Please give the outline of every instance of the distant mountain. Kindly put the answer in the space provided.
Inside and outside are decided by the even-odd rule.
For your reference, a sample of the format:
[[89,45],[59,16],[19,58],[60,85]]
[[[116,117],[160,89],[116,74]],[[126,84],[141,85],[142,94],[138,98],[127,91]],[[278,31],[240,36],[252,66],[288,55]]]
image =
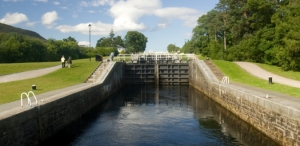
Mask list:
[[37,33],[33,31],[23,29],[14,27],[12,26],[1,23],[0,24],[0,33],[11,33],[13,32],[22,34],[27,36],[36,38],[44,40],[47,40],[41,36]]

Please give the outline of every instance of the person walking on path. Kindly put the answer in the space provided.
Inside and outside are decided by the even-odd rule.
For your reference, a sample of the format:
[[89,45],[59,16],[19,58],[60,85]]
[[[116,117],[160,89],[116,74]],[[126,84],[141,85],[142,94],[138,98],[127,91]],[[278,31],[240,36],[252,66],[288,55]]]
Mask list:
[[71,68],[72,61],[70,56],[68,60],[67,59],[68,68]]
[[113,61],[114,55],[114,53],[112,51],[110,55],[110,60]]
[[66,67],[65,66],[65,61],[64,54],[61,58],[62,68]]

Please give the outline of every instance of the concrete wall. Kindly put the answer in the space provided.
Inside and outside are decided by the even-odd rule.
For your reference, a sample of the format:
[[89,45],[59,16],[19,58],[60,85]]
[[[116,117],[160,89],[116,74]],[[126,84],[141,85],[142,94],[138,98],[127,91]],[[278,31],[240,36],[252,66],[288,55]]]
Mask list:
[[209,97],[239,117],[256,128],[260,131],[265,134],[278,143],[286,146],[291,145],[296,146],[300,146],[300,113],[299,109],[282,104],[286,101],[281,101],[281,103],[276,102],[272,99],[268,99],[261,96],[245,92],[241,90],[235,88],[229,84],[221,84],[217,81],[208,68],[204,65],[202,61],[194,61],[190,63],[190,85],[202,92]]
[[67,126],[73,121],[81,117],[85,113],[97,105],[103,100],[116,91],[123,85],[123,63],[115,63],[109,72],[108,70],[105,77],[102,83],[88,84],[87,83],[74,87],[74,89],[59,93],[52,91],[57,94],[46,97],[42,97],[46,100],[37,106],[29,108],[30,107],[20,107],[7,111],[7,117],[0,120],[0,145],[3,146],[26,145],[37,145],[46,140],[50,138],[58,132]]

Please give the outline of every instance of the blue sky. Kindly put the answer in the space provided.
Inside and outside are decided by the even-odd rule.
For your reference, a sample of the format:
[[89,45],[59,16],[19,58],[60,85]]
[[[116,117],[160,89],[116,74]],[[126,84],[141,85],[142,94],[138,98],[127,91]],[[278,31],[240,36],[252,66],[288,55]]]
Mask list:
[[120,35],[123,39],[128,31],[134,30],[143,33],[148,39],[146,51],[166,52],[168,44],[174,44],[179,47],[183,46],[184,42],[191,38],[192,30],[197,24],[197,19],[202,15],[213,9],[219,0],[92,0],[90,1],[76,0],[0,0],[0,22],[17,27],[34,31],[38,33],[46,39],[53,38],[57,40],[61,40],[70,36],[76,39],[80,44],[89,46],[89,29],[88,25],[91,24],[91,46],[95,46],[96,42],[102,37],[107,37],[112,28],[116,36]]

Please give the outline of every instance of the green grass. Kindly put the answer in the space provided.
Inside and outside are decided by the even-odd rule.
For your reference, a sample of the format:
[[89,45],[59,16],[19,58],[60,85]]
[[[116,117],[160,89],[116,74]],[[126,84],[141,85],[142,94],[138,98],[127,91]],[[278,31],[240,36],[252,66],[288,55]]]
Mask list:
[[265,70],[281,76],[292,79],[300,81],[300,72],[292,71],[283,71],[280,67],[264,64],[258,64],[257,62],[258,67],[259,66]]
[[123,61],[124,60],[126,62],[131,61],[131,56],[120,56],[122,57],[118,56],[115,56],[114,59],[114,61]]
[[[31,79],[16,81],[5,83],[1,83],[0,86],[0,104],[11,102],[20,99],[20,96],[22,92],[26,92],[30,91],[33,84],[35,84],[37,88],[38,89],[33,91],[36,95],[47,92],[67,87],[81,83],[83,83],[96,68],[100,63],[100,62],[91,61],[91,62],[87,59],[83,59],[79,60],[73,60],[72,67],[73,68],[61,68],[56,71],[53,72],[43,76]],[[15,67],[19,67],[21,66],[17,66]]]
[[285,85],[275,83],[273,84],[269,84],[267,80],[260,79],[251,75],[242,69],[236,64],[232,62],[217,60],[212,60],[217,67],[227,76],[228,76],[231,81],[240,83],[256,87],[273,91],[285,94],[296,97],[300,98],[300,95],[299,88],[297,88]]
[[28,63],[10,63],[0,64],[0,76],[3,75],[9,74],[22,72],[32,70],[44,68],[51,67],[58,65],[61,65],[61,62],[59,61],[55,62],[44,62]]
[[200,54],[198,55],[196,55],[199,60],[205,60],[207,58],[205,57]]

